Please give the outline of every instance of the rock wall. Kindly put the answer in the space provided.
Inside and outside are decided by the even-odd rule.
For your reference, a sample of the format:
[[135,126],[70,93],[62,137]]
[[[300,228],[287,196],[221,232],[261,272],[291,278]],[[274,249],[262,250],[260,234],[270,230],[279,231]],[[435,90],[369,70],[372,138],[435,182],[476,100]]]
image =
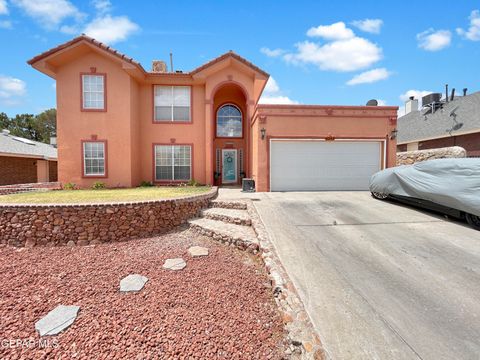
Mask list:
[[397,165],[407,165],[428,160],[446,158],[462,158],[466,157],[466,150],[461,147],[456,146],[452,147],[440,148],[435,149],[421,150],[402,152],[397,153]]
[[210,200],[217,195],[217,188],[213,188],[208,193],[190,197],[140,202],[92,204],[83,205],[75,204],[49,205],[28,205],[0,204],[0,244],[7,244],[19,247],[77,245],[91,245],[109,242],[114,242],[157,235],[172,229],[184,223],[189,219],[198,216],[201,210],[208,207]]

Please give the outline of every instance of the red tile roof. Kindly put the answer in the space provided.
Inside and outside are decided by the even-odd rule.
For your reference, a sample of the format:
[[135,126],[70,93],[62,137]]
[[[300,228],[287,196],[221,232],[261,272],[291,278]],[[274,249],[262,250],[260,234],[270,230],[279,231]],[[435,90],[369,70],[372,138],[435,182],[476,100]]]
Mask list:
[[136,61],[132,58],[125,55],[121,53],[107,45],[92,38],[84,34],[83,34],[69,41],[51,49],[38,55],[27,61],[28,64],[31,65],[59,51],[69,47],[81,41],[85,41],[94,45],[100,48],[121,59],[137,66],[144,72],[145,71],[140,63]]
[[[147,73],[140,63],[105,44],[94,39],[84,34],[38,55],[27,61],[28,64],[31,65],[57,52],[67,48],[81,41],[85,41],[94,45],[101,49],[106,51],[113,55],[138,67],[142,72]],[[249,61],[232,51],[226,53],[204,64],[189,72],[179,73],[154,73],[148,72],[148,74],[152,74],[156,75],[160,74],[171,75],[193,75],[229,57],[233,58],[265,76],[269,78],[269,74],[258,67]]]
[[252,63],[234,52],[231,49],[230,51],[198,67],[190,72],[190,74],[194,74],[199,72],[225,59],[229,57],[231,57],[241,62],[251,68],[269,78],[269,74]]

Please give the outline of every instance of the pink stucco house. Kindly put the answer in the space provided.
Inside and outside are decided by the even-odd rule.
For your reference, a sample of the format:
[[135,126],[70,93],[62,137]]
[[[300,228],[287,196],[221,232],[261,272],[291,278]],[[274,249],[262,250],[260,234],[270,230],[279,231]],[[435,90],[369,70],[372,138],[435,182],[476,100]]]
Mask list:
[[153,62],[152,71],[146,71],[138,62],[91,38],[83,35],[28,60],[33,67],[56,80],[57,108],[58,177],[61,183],[72,182],[86,188],[99,179],[111,187],[133,187],[145,180],[160,184],[185,182],[191,179],[208,184],[239,184],[242,177],[254,178],[258,191],[317,190],[366,190],[371,173],[395,164],[397,106],[263,105],[258,102],[269,77],[267,73],[233,52],[229,52],[189,72],[168,72],[163,62]]

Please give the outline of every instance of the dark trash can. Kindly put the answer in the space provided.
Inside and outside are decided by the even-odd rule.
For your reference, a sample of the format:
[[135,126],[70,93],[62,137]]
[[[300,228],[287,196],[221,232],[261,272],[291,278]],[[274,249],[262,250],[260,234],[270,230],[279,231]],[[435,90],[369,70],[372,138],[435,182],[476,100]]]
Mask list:
[[242,181],[242,191],[245,192],[255,192],[255,182],[253,179],[249,178],[243,178]]

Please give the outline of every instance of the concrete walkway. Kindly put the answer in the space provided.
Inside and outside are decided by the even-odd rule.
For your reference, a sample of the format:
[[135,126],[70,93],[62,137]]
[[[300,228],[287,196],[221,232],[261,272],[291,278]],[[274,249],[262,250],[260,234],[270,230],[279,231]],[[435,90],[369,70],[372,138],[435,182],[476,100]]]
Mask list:
[[[298,290],[331,358],[338,359],[480,359],[480,233],[460,223],[447,221],[441,217],[391,203],[373,200],[367,192],[282,193],[243,194],[237,191],[236,197],[257,198],[254,203],[271,235],[283,264]],[[219,193],[224,198],[233,193],[232,188]]]

